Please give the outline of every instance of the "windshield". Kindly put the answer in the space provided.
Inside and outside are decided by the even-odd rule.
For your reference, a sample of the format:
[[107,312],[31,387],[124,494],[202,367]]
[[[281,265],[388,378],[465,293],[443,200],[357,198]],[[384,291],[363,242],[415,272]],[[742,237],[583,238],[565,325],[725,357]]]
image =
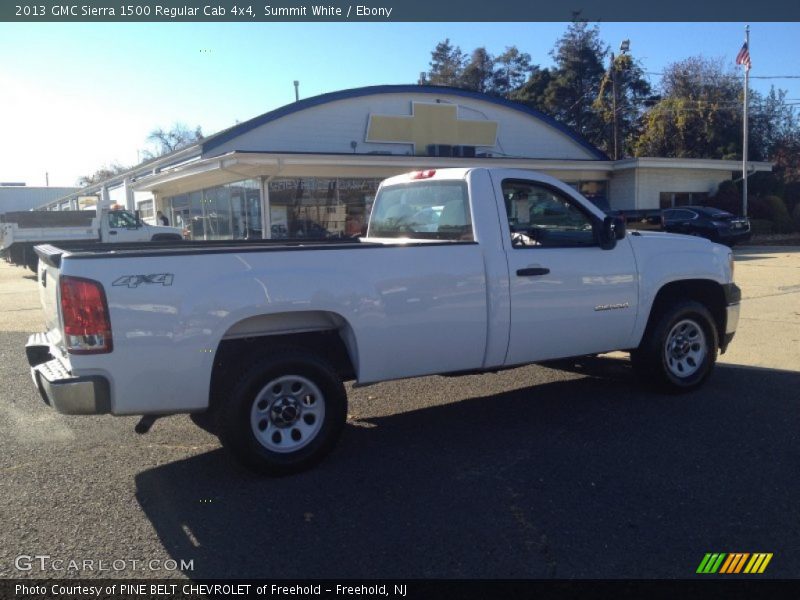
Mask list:
[[367,237],[402,238],[472,241],[473,237],[466,184],[461,181],[429,181],[396,185],[382,188],[376,198],[369,226]]

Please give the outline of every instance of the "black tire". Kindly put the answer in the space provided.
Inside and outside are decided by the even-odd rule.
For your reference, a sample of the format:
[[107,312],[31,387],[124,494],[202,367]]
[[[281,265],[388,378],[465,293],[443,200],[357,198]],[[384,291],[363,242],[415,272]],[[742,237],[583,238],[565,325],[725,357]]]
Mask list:
[[633,367],[642,381],[655,386],[662,390],[674,393],[688,392],[701,386],[713,370],[719,345],[718,333],[712,315],[703,304],[693,301],[679,301],[659,309],[658,313],[653,315],[639,347],[630,353]]
[[298,348],[276,348],[269,355],[260,357],[241,370],[232,380],[232,387],[217,411],[217,433],[223,446],[242,464],[259,473],[277,476],[300,472],[317,464],[332,450],[345,424],[347,411],[347,397],[341,378],[326,361],[309,351]]

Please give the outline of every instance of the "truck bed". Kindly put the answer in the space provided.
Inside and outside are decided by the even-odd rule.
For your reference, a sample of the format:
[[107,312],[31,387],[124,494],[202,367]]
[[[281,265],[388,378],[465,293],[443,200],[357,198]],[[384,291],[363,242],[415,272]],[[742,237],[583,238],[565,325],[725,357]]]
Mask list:
[[[68,252],[71,259],[126,258],[148,257],[251,252],[276,252],[314,250],[340,250],[385,247],[386,243],[368,241],[360,238],[334,238],[330,239],[270,239],[248,240],[179,241],[123,243],[73,243],[57,246],[50,244],[43,244],[35,247],[37,255],[48,265],[59,267],[63,253]],[[413,247],[418,246],[426,246],[475,244],[475,242],[461,242],[445,240],[404,242],[398,241],[390,245]]]
[[[383,246],[384,244],[363,241],[359,238],[336,238],[315,240],[307,239],[297,240],[281,239],[231,240],[129,243],[74,243],[67,246],[58,246],[47,244],[36,246],[36,252],[41,259],[52,266],[59,266],[64,253],[69,252],[70,258],[84,259],[149,257],[175,255],[186,255],[251,252],[271,252],[288,251],[354,249]],[[440,242],[451,246],[453,242]]]
[[0,222],[5,223],[16,223],[19,229],[38,228],[65,227],[91,227],[93,221],[96,216],[96,211],[92,210],[86,210],[84,211],[18,211],[8,212],[0,215]]

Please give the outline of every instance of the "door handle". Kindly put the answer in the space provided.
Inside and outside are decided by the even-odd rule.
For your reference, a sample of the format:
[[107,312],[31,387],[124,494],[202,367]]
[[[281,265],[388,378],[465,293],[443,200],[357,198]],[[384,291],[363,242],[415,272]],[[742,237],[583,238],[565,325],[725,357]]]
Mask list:
[[112,231],[114,230],[108,232],[110,233],[108,234],[113,235],[117,235],[117,231]]
[[530,268],[518,269],[516,272],[517,276],[538,276],[545,275],[550,273],[550,268],[534,267]]

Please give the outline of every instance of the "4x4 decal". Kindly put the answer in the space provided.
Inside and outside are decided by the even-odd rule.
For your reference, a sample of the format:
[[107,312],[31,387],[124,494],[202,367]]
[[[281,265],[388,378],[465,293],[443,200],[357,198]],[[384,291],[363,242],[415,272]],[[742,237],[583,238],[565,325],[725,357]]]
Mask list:
[[170,273],[157,273],[159,274],[136,275],[128,275],[120,277],[113,282],[111,286],[125,286],[129,288],[135,288],[142,284],[160,284],[164,286],[171,286],[173,281],[174,275]]

